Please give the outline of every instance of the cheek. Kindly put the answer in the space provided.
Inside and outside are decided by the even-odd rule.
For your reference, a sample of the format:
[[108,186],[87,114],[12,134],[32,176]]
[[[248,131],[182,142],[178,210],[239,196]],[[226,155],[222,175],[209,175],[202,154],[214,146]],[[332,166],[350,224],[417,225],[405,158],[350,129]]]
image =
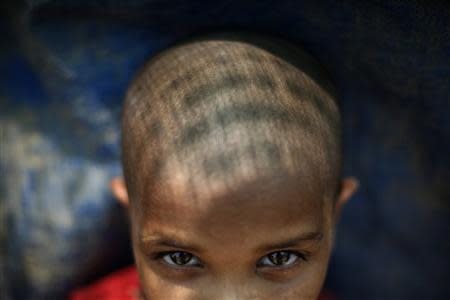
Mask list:
[[286,283],[272,286],[273,287],[264,299],[294,300],[316,300],[318,297],[322,288],[328,266],[328,259],[324,259],[313,263],[312,262],[307,266],[305,265],[304,271],[292,280]]
[[189,300],[198,299],[192,293],[194,289],[186,285],[180,284],[175,284],[167,280],[151,269],[146,262],[146,258],[141,256],[138,253],[136,256],[136,264],[140,277],[141,287],[144,294],[147,300],[165,300],[170,299]]

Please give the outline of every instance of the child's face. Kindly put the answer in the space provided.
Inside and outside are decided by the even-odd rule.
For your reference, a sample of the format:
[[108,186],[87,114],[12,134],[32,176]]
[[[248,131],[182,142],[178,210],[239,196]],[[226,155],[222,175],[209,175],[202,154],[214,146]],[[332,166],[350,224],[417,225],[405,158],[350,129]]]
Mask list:
[[[222,195],[211,196],[195,199],[188,199],[181,188],[169,197],[152,197],[144,194],[142,203],[132,203],[131,212],[132,219],[133,247],[143,290],[146,298],[151,300],[186,299],[316,299],[319,293],[325,277],[332,245],[333,230],[336,214],[331,201],[323,201],[323,195],[318,186],[305,189],[295,179],[284,179],[276,182],[260,180],[240,187]],[[341,198],[347,199],[355,189],[354,185],[341,192]]]

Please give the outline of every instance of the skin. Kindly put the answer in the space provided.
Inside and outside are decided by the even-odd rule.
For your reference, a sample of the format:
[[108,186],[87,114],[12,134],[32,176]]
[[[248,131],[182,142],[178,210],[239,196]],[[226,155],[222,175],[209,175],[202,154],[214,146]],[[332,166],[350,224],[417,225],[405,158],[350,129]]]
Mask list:
[[[270,178],[256,178],[226,193],[208,194],[193,201],[187,200],[183,184],[172,183],[170,194],[161,190],[144,196],[145,201],[129,203],[126,187],[122,178],[112,179],[111,186],[113,193],[120,202],[130,208],[133,249],[142,287],[144,299],[158,300],[167,299],[191,300],[212,299],[222,300],[277,299],[317,299],[325,278],[340,210],[357,189],[358,181],[351,177],[342,180],[336,201],[328,201],[318,185],[309,189],[303,189],[297,178],[285,178],[275,181]],[[173,259],[174,255],[186,255],[179,266]],[[286,258],[269,260],[270,254]]]
[[314,59],[293,45],[279,40],[253,34],[225,33],[193,40],[164,51],[145,64],[133,81],[127,93],[122,121],[122,164],[126,181],[118,179],[112,182],[113,192],[129,209],[134,256],[139,274],[144,298],[154,300],[178,299],[184,300],[317,299],[324,281],[335,234],[334,230],[341,207],[356,189],[357,181],[348,177],[339,185],[341,160],[340,145],[341,126],[336,94],[331,79]]

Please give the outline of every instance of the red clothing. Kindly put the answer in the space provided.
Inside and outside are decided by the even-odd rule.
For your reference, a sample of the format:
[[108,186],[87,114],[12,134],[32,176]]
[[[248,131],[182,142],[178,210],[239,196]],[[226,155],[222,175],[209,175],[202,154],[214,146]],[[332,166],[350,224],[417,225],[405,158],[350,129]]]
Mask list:
[[[113,273],[89,286],[76,290],[69,295],[69,300],[136,300],[140,299],[140,294],[139,279],[138,274],[134,266],[133,266]],[[322,294],[318,300],[336,300],[327,294]]]
[[138,274],[134,266],[132,266],[115,272],[86,287],[81,288],[72,292],[69,297],[70,300],[136,300],[140,299],[139,294],[139,279]]

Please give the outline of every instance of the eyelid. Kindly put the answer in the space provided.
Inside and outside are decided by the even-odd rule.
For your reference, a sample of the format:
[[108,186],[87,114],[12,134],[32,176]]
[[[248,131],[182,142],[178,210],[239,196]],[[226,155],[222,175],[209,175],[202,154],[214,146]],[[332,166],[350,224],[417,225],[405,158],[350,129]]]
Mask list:
[[[199,258],[193,254],[189,252],[185,251],[162,251],[164,252],[159,252],[154,255],[153,258],[154,260],[159,261],[169,267],[174,268],[183,269],[196,267],[197,268],[203,268],[203,264]],[[193,264],[179,265],[175,263],[170,263],[164,260],[164,256],[169,255],[174,253],[178,253],[180,252],[187,253],[189,254],[199,262],[195,264]]]
[[[290,268],[298,264],[301,260],[306,261],[308,260],[308,254],[293,250],[283,250],[285,249],[281,250],[273,251],[260,258],[257,263],[257,267],[261,268],[280,269],[285,269]],[[269,255],[278,252],[285,252],[296,255],[297,257],[296,261],[288,265],[274,265],[276,264],[270,265],[261,265],[261,263],[260,263],[263,259],[268,258]]]

